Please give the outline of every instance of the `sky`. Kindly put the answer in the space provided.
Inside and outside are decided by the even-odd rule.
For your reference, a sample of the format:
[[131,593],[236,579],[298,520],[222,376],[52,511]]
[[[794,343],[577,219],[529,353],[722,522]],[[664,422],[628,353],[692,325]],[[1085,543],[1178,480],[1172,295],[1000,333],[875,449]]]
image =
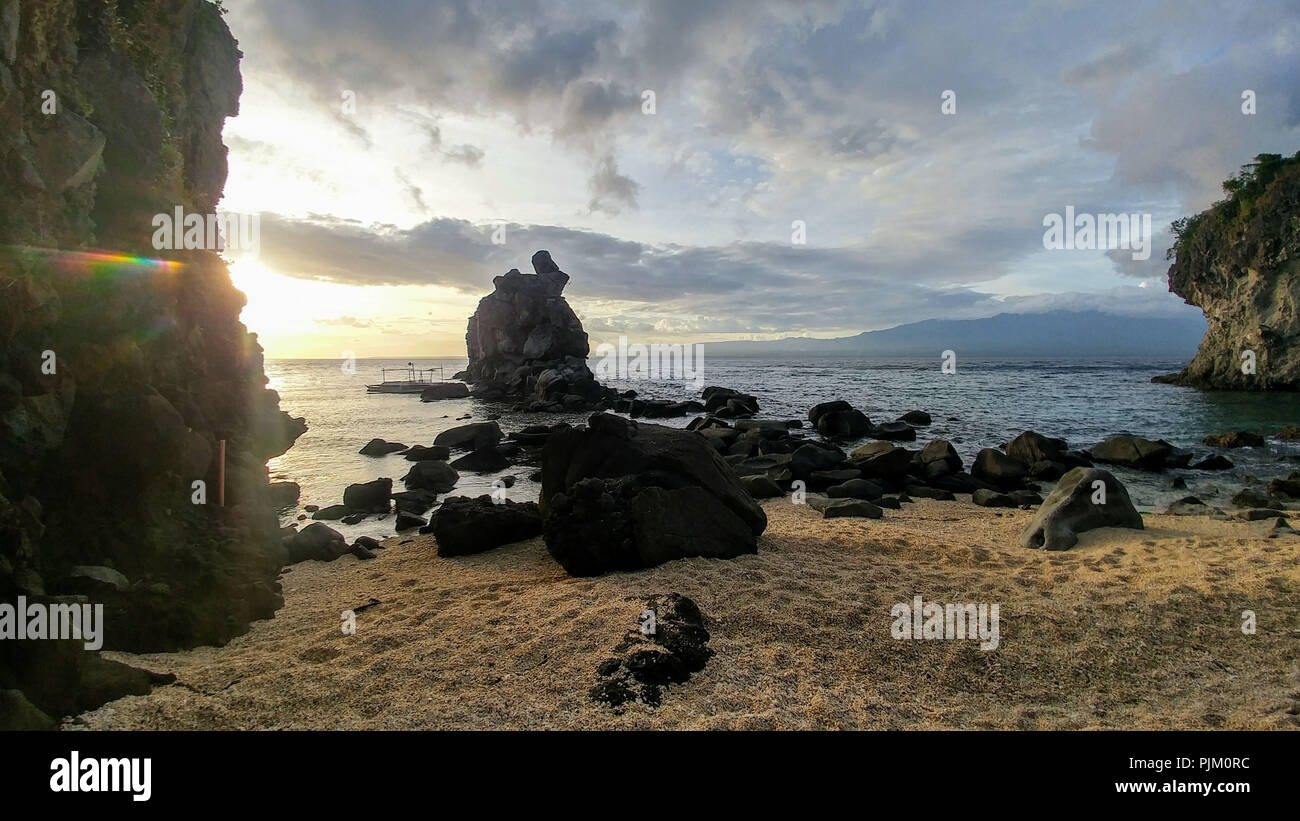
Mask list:
[[[1006,312],[1096,308],[1141,316],[1196,312],[1166,290],[1168,224],[1222,198],[1220,183],[1257,154],[1300,151],[1300,0],[1210,3],[1191,0],[899,2],[645,0],[614,2],[422,0],[224,0],[229,24],[243,51],[241,111],[224,126],[230,169],[222,210],[260,215],[257,253],[232,254],[232,277],[250,299],[243,316],[271,357],[463,356],[466,320],[498,276],[545,248],[572,278],[565,294],[594,341],[675,342],[845,335],[932,318],[976,318]],[[1078,214],[1150,214],[1150,258],[1122,249],[1048,249],[1043,220],[1070,207]]]

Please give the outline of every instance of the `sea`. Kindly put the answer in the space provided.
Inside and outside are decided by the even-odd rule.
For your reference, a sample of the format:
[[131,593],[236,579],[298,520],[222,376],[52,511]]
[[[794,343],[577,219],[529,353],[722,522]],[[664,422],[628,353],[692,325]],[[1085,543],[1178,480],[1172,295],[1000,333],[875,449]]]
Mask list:
[[[1026,429],[1067,440],[1072,448],[1087,447],[1111,434],[1129,433],[1167,441],[1205,456],[1214,451],[1201,443],[1206,434],[1241,429],[1266,435],[1267,447],[1224,451],[1236,467],[1222,472],[1179,470],[1151,473],[1112,467],[1140,510],[1158,511],[1182,496],[1194,495],[1211,504],[1225,504],[1236,491],[1300,469],[1300,443],[1278,441],[1276,434],[1286,425],[1300,425],[1300,393],[1216,392],[1152,383],[1152,376],[1178,371],[1185,361],[1137,358],[1095,360],[1011,358],[959,359],[955,373],[944,373],[939,358],[749,357],[709,358],[706,346],[700,378],[689,382],[666,380],[606,380],[607,385],[648,398],[679,400],[698,397],[705,386],[718,384],[757,396],[762,418],[806,420],[809,407],[820,402],[844,398],[879,424],[916,408],[930,413],[934,424],[919,429],[913,449],[936,437],[951,441],[968,466],[981,448],[1001,446]],[[272,481],[296,481],[302,488],[300,505],[340,504],[346,485],[388,476],[398,491],[410,463],[400,456],[368,457],[357,453],[371,438],[430,446],[438,433],[457,425],[494,418],[506,433],[533,424],[582,423],[589,414],[513,413],[508,405],[469,399],[422,403],[416,395],[370,394],[365,385],[382,381],[381,368],[440,368],[447,379],[467,366],[466,358],[408,358],[355,361],[271,359],[265,363],[270,387],[280,393],[282,409],[307,421],[308,429],[288,452],[268,463]],[[521,462],[496,474],[463,473],[454,494],[474,496],[492,492],[494,481],[510,474],[516,479],[506,496],[517,501],[536,500],[540,485],[529,478],[539,465]],[[355,525],[328,523],[348,537],[393,535],[393,517],[371,517]],[[683,428],[692,416],[652,422]],[[302,508],[284,514],[285,525],[298,521]],[[1183,477],[1187,489],[1172,488],[1174,477]],[[869,439],[839,444],[847,451]]]

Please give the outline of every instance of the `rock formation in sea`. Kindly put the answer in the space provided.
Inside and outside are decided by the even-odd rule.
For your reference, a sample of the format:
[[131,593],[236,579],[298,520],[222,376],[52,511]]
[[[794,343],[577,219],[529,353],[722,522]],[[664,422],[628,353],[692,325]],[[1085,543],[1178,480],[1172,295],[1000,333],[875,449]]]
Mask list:
[[549,252],[541,249],[531,257],[535,274],[523,274],[517,268],[494,278],[494,292],[483,298],[468,322],[466,338],[469,366],[455,377],[474,385],[473,396],[487,400],[514,400],[535,411],[590,410],[603,400],[615,400],[616,393],[600,385],[586,363],[590,343],[581,322],[561,294],[570,278],[552,259]]
[[1175,223],[1175,260],[1169,271],[1169,289],[1204,311],[1209,326],[1195,357],[1180,373],[1157,377],[1155,381],[1217,389],[1262,390],[1300,390],[1300,224],[1300,152],[1293,158],[1261,154],[1254,163],[1223,185],[1229,197],[1196,216]]
[[[151,651],[225,642],[283,603],[276,577],[286,558],[264,462],[288,449],[306,426],[279,411],[277,395],[266,388],[261,347],[238,319],[245,301],[212,251],[161,252],[153,246],[156,214],[213,214],[227,174],[222,122],[238,111],[240,53],[216,5],[200,0],[137,0],[131,3],[87,3],[70,0],[0,0],[0,269],[0,550],[0,601],[56,602],[83,595],[104,606],[103,648]],[[20,690],[34,706],[54,717],[148,687],[149,675],[124,674],[78,644],[34,640],[0,642],[0,690]],[[225,441],[224,506],[220,505],[220,442]]]

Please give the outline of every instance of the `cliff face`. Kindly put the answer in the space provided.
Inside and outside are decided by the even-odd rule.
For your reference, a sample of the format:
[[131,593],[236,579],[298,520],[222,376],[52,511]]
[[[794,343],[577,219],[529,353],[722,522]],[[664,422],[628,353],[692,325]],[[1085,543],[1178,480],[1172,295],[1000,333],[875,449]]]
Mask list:
[[1205,388],[1247,390],[1300,390],[1300,156],[1286,160],[1276,155],[1263,155],[1240,176],[1224,183],[1230,197],[1197,216],[1174,224],[1179,237],[1175,247],[1176,259],[1169,271],[1169,289],[1204,311],[1209,326],[1194,360],[1181,372],[1155,380]]
[[[0,455],[0,603],[83,595],[105,604],[104,648],[147,651],[223,642],[246,630],[251,620],[270,617],[282,602],[276,578],[284,557],[275,513],[268,498],[265,460],[287,450],[304,427],[278,410],[278,395],[266,389],[261,348],[238,319],[244,301],[217,255],[208,251],[160,252],[152,248],[154,214],[213,213],[226,178],[223,120],[236,113],[241,86],[238,49],[216,6],[199,0],[0,0]],[[52,716],[121,694],[121,670],[101,687],[85,679],[103,675],[103,660],[79,660],[66,644],[42,641],[0,641],[0,689],[16,689]],[[225,507],[219,506],[219,440],[226,440]],[[206,499],[196,504],[195,481],[206,483]],[[48,675],[51,656],[64,673]]]

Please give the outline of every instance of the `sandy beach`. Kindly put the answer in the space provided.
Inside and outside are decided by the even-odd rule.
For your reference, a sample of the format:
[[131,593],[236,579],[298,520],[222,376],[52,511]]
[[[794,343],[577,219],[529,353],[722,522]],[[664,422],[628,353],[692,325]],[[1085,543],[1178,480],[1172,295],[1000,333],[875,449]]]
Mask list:
[[[1253,523],[1149,514],[1144,531],[1108,528],[1087,532],[1069,552],[1046,552],[1016,547],[1016,537],[1033,513],[922,499],[879,520],[823,519],[816,510],[778,499],[762,503],[770,521],[756,554],[729,560],[680,559],[648,570],[572,579],[552,560],[540,538],[467,557],[438,558],[432,536],[394,536],[375,560],[308,561],[285,569],[283,610],[226,645],[172,654],[107,655],[178,679],[144,697],[129,696],[64,722],[66,729],[1272,729],[1300,727],[1300,560],[1296,537],[1261,538]],[[636,622],[648,596],[675,591],[692,598],[705,613],[715,656],[688,682],[668,689],[661,707],[631,704],[617,710],[589,699],[597,666]],[[891,606],[919,594],[928,601],[998,603],[1001,646],[985,652],[974,641],[910,641],[891,638]],[[379,603],[358,613],[356,635],[342,634],[340,613],[373,600]],[[1243,610],[1254,610],[1259,625],[1253,636],[1241,630]]]

